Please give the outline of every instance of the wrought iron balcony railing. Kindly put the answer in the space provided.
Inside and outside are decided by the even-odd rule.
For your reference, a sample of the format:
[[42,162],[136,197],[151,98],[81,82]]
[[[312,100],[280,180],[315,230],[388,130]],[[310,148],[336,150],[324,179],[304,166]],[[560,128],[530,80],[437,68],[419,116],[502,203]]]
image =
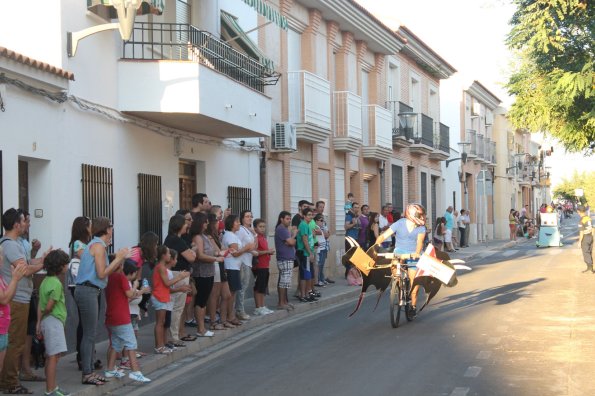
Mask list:
[[397,101],[386,101],[386,109],[390,111],[392,115],[392,132],[393,138],[398,137],[402,137],[408,140],[413,138],[413,128],[406,128],[404,121],[399,116],[400,113],[412,112],[413,109],[409,106],[401,102]]
[[124,42],[122,58],[137,60],[168,60],[197,61],[201,64],[224,74],[233,79],[263,93],[265,85],[272,85],[276,84],[280,76],[266,65],[251,57],[234,49],[228,44],[218,39],[208,32],[200,30],[189,24],[137,22],[134,27],[130,40]]

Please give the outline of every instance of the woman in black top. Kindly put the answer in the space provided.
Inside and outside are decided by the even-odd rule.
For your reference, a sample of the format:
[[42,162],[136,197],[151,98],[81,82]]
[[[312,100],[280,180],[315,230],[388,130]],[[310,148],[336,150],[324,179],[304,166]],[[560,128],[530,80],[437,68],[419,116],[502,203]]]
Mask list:
[[368,225],[366,229],[366,246],[364,247],[366,250],[375,243],[379,235],[379,213],[375,212],[369,212],[369,221]]

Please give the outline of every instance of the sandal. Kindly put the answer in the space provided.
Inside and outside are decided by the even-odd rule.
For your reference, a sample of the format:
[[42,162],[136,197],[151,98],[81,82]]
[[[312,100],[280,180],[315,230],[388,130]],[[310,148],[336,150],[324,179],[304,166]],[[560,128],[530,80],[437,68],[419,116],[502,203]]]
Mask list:
[[173,341],[172,344],[176,347],[184,347],[187,345],[184,342],[180,341]]
[[228,322],[236,326],[241,326],[243,323],[239,320],[237,318]]
[[219,323],[215,323],[210,326],[211,331],[212,330],[225,330],[226,328],[223,324]]
[[107,379],[100,376],[96,374],[91,374],[82,378],[82,384],[90,385],[94,385],[98,386],[103,385],[107,382]]
[[183,337],[182,336],[181,341],[194,341],[198,338],[196,337],[191,335],[187,335]]
[[17,386],[4,390],[3,394],[33,394],[33,392],[26,388],[20,385],[17,385]]
[[223,326],[228,329],[232,329],[237,327],[236,326],[228,321],[227,321],[223,323]]
[[19,377],[20,382],[21,381],[30,382],[44,382],[46,379],[43,377],[38,376],[32,373],[21,373]]

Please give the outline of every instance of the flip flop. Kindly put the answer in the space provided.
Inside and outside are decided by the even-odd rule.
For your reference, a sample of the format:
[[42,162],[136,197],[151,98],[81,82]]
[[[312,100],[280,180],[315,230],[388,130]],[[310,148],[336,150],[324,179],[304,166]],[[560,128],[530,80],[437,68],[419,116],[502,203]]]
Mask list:
[[194,341],[198,338],[196,337],[191,335],[187,335],[183,337],[179,340],[184,341]]
[[198,333],[197,331],[196,336],[199,337],[212,337],[214,336],[214,332],[208,330],[203,333]]

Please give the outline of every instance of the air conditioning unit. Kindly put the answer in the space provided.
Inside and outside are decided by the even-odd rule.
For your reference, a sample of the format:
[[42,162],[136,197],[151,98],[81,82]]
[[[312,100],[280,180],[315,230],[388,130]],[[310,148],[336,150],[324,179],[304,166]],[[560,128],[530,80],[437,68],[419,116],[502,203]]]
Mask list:
[[273,128],[272,139],[272,150],[277,151],[297,151],[297,143],[296,130],[295,125],[288,122],[284,122],[282,123],[275,123]]

